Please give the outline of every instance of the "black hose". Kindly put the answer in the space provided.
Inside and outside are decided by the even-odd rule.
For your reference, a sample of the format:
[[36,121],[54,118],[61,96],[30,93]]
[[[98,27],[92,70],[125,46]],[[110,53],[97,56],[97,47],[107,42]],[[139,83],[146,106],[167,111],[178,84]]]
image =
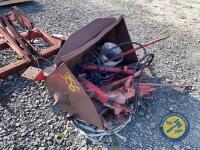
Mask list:
[[[141,107],[145,109],[143,104],[142,103],[140,96],[140,91],[139,84],[141,81],[141,76],[143,73],[145,68],[149,67],[149,66],[152,62],[154,58],[154,54],[147,54],[145,55],[137,62],[135,67],[134,69],[134,73],[136,72],[139,67],[140,67],[141,72],[140,73],[139,77],[137,78],[139,78],[137,84],[136,83],[135,78],[133,75],[132,85],[135,86],[135,98],[137,104],[139,102],[141,106]],[[141,64],[142,61],[146,61],[145,62]],[[138,105],[135,106],[138,107]]]

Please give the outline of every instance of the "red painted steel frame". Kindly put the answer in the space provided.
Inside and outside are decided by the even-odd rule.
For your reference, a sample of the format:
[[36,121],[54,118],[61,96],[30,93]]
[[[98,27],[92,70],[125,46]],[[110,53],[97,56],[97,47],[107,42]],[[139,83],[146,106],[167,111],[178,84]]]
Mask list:
[[[40,28],[36,26],[34,26],[33,22],[25,15],[19,10],[15,7],[16,8],[12,8],[12,11],[6,15],[0,17],[0,37],[3,41],[0,45],[0,50],[7,48],[5,47],[9,47],[18,54],[21,58],[21,59],[11,63],[1,68],[0,69],[0,78],[3,78],[21,69],[29,66],[34,63],[35,59],[32,58],[35,58],[40,57],[47,58],[57,53],[61,46],[62,40],[57,38],[52,37],[45,32]],[[39,50],[29,41],[31,41],[38,38],[39,38],[43,39],[46,43],[48,43],[49,47],[45,48],[40,48]],[[13,25],[12,21],[17,21],[21,26],[24,29],[28,30],[28,31],[24,33],[20,33],[16,30],[14,25]]]

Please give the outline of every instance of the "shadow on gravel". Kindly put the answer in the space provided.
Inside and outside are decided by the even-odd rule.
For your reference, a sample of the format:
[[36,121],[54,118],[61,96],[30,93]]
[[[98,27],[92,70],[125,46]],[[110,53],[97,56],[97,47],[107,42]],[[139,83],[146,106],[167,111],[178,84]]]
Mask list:
[[[177,89],[173,88],[158,88],[153,94],[153,99],[146,102],[148,109],[148,111],[142,109],[138,109],[131,122],[121,131],[121,135],[125,136],[127,140],[126,143],[121,143],[121,140],[113,136],[113,141],[109,147],[111,149],[132,149],[134,146],[134,149],[145,149],[150,148],[154,149],[163,147],[163,149],[176,149],[176,147],[183,149],[186,147],[192,147],[192,149],[198,149],[198,144],[197,144],[200,139],[199,133],[200,131],[200,101],[190,96],[190,90]],[[168,114],[173,112],[182,114],[189,122],[189,131],[186,137],[182,140],[178,142],[174,142],[170,141],[163,137],[160,131],[160,125],[163,118]],[[158,83],[161,81],[165,81],[165,77],[160,78],[150,78],[148,82]],[[115,144],[119,142],[120,144]]]
[[[198,134],[200,129],[198,124],[200,124],[200,101],[197,100],[191,97],[188,90],[180,90],[172,88],[158,88],[153,94],[153,99],[147,102],[150,114],[140,108],[134,116],[131,122],[119,133],[127,138],[127,142],[123,144],[120,139],[116,138],[117,137],[112,136],[112,142],[103,142],[111,149],[130,149],[134,146],[135,149],[151,147],[153,148],[157,146],[161,147],[165,147],[167,149],[171,149],[175,143],[167,141],[161,134],[159,129],[160,123],[163,117],[171,111],[180,113],[184,115],[187,119],[190,125],[189,133],[184,140],[178,143],[182,146],[180,147],[187,146],[190,142],[189,146],[193,143],[194,148],[196,143],[200,138]],[[17,97],[11,93],[19,93],[28,87],[37,86],[31,82],[33,81],[27,81],[24,79],[18,78],[14,78],[16,85],[13,85],[13,81],[8,81],[1,85],[4,91],[10,91],[5,95],[7,99],[12,100],[13,96]],[[157,78],[159,77],[148,78],[148,82],[159,83],[166,80],[166,77]],[[60,116],[65,116],[66,114],[61,111],[57,107],[51,106],[51,108],[55,115]],[[18,116],[12,109],[13,106],[10,107],[12,101],[11,101],[4,107],[11,115]],[[20,101],[20,99],[16,99],[15,101]]]
[[39,12],[44,11],[44,6],[42,5],[38,2],[33,1],[31,2],[27,2],[10,5],[2,6],[0,8],[0,14],[2,14],[6,13],[10,11],[11,7],[16,6],[22,10],[24,12],[26,12],[24,13],[28,15],[37,14]]
[[51,109],[53,113],[57,116],[65,117],[66,115],[66,113],[60,108],[56,106],[52,106]]

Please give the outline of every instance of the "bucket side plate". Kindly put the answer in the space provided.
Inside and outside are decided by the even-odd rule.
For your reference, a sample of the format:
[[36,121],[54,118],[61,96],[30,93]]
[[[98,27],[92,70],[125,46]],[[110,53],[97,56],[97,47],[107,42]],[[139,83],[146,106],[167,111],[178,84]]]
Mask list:
[[65,106],[61,107],[67,112],[71,111],[72,113],[76,112],[76,113],[80,119],[84,120],[102,129],[103,129],[102,121],[101,120],[92,101],[88,95],[87,95],[82,87],[78,81],[74,76],[67,66],[63,63],[56,69],[56,71],[49,76],[46,82],[46,85],[48,89],[51,96],[53,97],[54,93],[57,92],[61,92],[67,98],[64,100],[68,101],[67,107]]

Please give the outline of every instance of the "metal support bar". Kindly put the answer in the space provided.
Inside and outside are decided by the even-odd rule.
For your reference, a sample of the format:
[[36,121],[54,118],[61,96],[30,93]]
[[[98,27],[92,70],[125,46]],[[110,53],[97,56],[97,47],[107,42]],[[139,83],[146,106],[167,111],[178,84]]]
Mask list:
[[25,59],[23,59],[19,60],[15,61],[17,62],[13,62],[1,68],[0,69],[0,78],[3,78],[9,75],[9,74],[16,73],[16,71],[20,71],[19,70],[29,66],[30,64],[31,66],[31,62],[27,62]]
[[[5,48],[10,46],[12,50],[16,52],[22,59],[7,65],[1,68],[0,69],[0,78],[6,77],[8,75],[12,73],[16,73],[17,70],[27,67],[34,63],[38,59],[47,58],[57,53],[60,48],[62,43],[62,39],[60,39],[52,37],[38,27],[35,27],[33,22],[24,14],[18,9],[19,8],[13,7],[11,12],[3,16],[0,16],[0,37],[2,41],[0,45],[1,50]],[[40,38],[44,40],[49,46],[46,48],[39,48],[35,46],[30,42],[33,41],[38,38]],[[16,29],[13,23],[13,21],[17,21],[21,26],[23,29],[28,30],[27,32],[23,33],[19,33]]]

